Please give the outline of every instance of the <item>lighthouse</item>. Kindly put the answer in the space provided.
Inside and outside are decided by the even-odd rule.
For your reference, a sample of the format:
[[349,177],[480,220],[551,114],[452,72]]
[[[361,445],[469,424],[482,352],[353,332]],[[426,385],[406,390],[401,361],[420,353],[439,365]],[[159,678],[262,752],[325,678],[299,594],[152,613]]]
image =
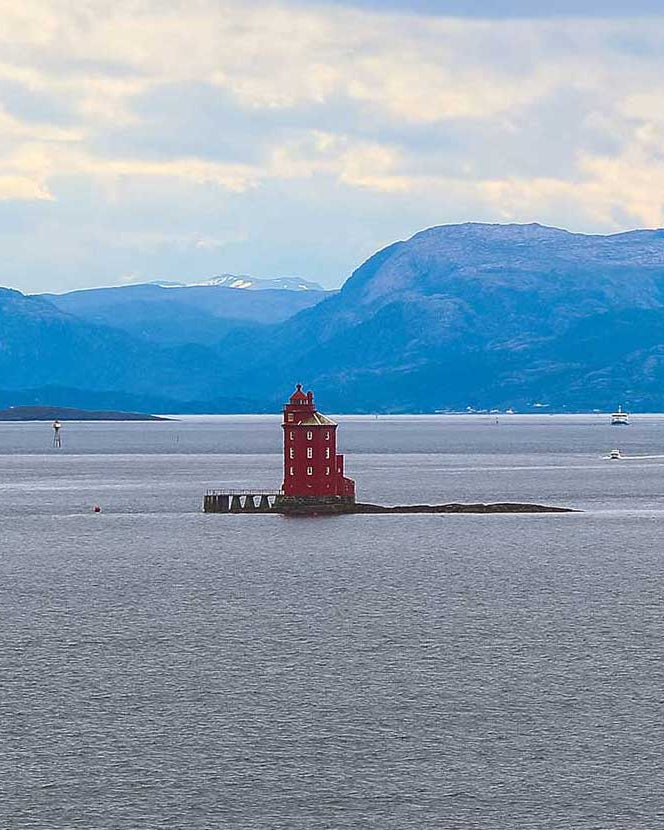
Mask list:
[[296,389],[284,406],[282,424],[283,440],[284,476],[280,491],[217,489],[207,490],[202,507],[206,513],[234,513],[302,515],[340,514],[366,511],[367,506],[355,504],[355,482],[344,475],[344,456],[337,453],[337,423],[316,410],[312,391],[304,392],[298,383]]
[[355,503],[355,481],[344,476],[344,456],[337,453],[336,436],[337,424],[329,418],[316,410],[312,391],[303,392],[301,384],[297,384],[296,390],[284,406],[282,427],[283,431],[284,474],[282,493],[277,499],[280,506],[346,505]]

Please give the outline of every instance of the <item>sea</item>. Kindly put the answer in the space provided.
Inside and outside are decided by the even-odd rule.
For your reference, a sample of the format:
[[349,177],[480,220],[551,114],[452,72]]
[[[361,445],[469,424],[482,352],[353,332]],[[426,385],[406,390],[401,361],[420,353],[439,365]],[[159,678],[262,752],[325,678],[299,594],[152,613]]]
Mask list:
[[[628,427],[610,427],[607,415],[541,415],[406,416],[339,416],[339,444],[361,500],[385,504],[524,501],[576,508],[577,513],[526,515],[365,515],[316,518],[202,514],[202,498],[207,488],[277,488],[281,482],[280,429],[278,416],[184,417],[162,422],[64,422],[62,449],[53,449],[50,423],[0,424],[0,829],[5,830],[324,830],[439,830],[654,830],[664,826],[664,416],[636,415]],[[614,447],[622,450],[622,460],[606,459]]]

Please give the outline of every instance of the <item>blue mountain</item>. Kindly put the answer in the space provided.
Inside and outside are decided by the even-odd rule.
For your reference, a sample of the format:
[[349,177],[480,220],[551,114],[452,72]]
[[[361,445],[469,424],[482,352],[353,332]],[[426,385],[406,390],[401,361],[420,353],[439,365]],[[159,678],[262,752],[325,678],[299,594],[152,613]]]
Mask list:
[[[272,338],[285,377],[301,377],[337,410],[427,411],[512,406],[524,410],[537,401],[556,409],[611,408],[620,400],[635,409],[664,409],[664,230],[640,231],[605,236],[576,234],[539,225],[488,225],[473,223],[432,228],[378,252],[351,275],[339,294],[285,322]],[[255,383],[254,371],[243,376]],[[235,388],[245,389],[239,376]]]
[[[470,224],[434,227],[376,253],[353,273],[338,294],[277,289],[242,291],[219,285],[176,289],[151,286],[80,292],[62,297],[24,297],[16,292],[0,291],[0,404],[36,403],[154,411],[275,411],[295,379],[313,387],[329,411],[426,411],[493,407],[529,410],[536,401],[553,409],[609,409],[619,401],[633,410],[664,410],[664,230],[642,230],[605,236],[576,234],[537,225]],[[163,298],[197,290],[224,292],[242,298],[232,312],[217,308],[207,296],[199,303]],[[288,299],[256,300],[274,292],[309,297],[300,308]]]

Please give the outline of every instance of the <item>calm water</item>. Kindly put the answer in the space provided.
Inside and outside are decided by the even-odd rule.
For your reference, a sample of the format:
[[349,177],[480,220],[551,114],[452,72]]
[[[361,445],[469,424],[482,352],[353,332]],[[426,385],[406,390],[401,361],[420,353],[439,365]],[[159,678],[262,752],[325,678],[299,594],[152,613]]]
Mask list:
[[361,498],[385,503],[525,500],[582,507],[582,514],[545,516],[362,516],[310,519],[200,514],[201,495],[208,486],[270,486],[280,483],[279,425],[273,418],[217,418],[146,424],[64,424],[62,451],[51,450],[49,424],[0,424],[0,828],[66,830],[375,828],[651,830],[664,824],[662,699],[664,695],[664,457],[607,461],[601,457],[618,445],[626,455],[664,455],[664,418],[641,416],[626,429],[608,427],[603,417],[511,417],[499,418],[344,418],[339,438]]

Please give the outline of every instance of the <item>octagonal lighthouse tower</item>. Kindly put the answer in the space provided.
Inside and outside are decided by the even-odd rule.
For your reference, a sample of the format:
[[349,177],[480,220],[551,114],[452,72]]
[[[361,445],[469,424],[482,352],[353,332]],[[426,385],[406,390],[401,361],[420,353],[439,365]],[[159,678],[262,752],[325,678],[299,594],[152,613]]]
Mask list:
[[325,506],[329,512],[355,502],[355,481],[344,476],[344,457],[336,453],[336,436],[337,424],[316,410],[312,392],[303,393],[300,383],[283,409],[284,456],[284,477],[282,493],[278,498],[279,505],[314,509]]

